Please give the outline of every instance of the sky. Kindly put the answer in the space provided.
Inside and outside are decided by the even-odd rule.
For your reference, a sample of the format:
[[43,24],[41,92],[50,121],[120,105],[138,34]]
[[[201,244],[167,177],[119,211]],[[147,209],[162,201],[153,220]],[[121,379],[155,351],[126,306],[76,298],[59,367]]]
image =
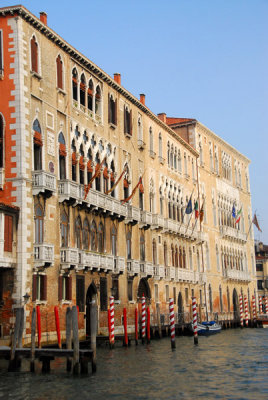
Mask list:
[[[48,14],[48,25],[68,42],[111,76],[116,72],[121,73],[122,85],[138,98],[140,93],[146,93],[146,105],[156,114],[164,111],[168,116],[192,118],[197,119],[250,159],[250,181],[252,200],[252,213],[256,212],[262,233],[255,230],[255,239],[268,243],[268,151],[267,117],[268,111],[268,0],[112,0],[85,1],[24,0],[21,4],[38,17],[41,10]],[[0,0],[0,7],[18,4],[15,0]]]

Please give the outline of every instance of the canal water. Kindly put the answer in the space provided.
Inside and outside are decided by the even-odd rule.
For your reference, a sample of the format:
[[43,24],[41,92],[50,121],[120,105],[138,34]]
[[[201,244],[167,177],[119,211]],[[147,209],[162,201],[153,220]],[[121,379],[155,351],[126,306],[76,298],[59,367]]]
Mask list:
[[41,374],[41,365],[38,365],[37,373],[33,374],[29,372],[29,361],[25,360],[22,366],[22,372],[10,373],[6,372],[6,361],[1,360],[0,369],[0,399],[41,400],[98,399],[143,400],[171,399],[252,399],[257,400],[268,399],[268,329],[237,329],[224,331],[214,336],[208,337],[200,337],[198,346],[193,345],[193,337],[176,337],[176,350],[172,352],[169,338],[151,341],[151,345],[141,345],[125,348],[118,344],[112,352],[108,347],[97,348],[97,373],[93,375],[75,377],[65,371],[65,362],[58,360],[51,363],[52,370],[50,374]]

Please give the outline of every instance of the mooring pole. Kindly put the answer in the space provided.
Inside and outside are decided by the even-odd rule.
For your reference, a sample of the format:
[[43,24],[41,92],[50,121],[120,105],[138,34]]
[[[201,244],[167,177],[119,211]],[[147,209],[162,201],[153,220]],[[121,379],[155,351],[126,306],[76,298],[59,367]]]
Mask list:
[[137,346],[138,344],[138,310],[139,309],[135,308],[135,342]]
[[198,338],[197,323],[197,319],[196,302],[196,297],[192,297],[192,306],[193,322],[194,339],[194,344],[197,345],[198,343]]
[[173,298],[170,298],[169,301],[169,310],[170,328],[171,346],[172,349],[174,349],[176,348],[175,337],[175,326],[174,309],[174,302]]
[[114,297],[112,296],[110,296],[110,325],[111,335],[110,348],[112,349],[114,346],[115,339],[114,334]]
[[241,293],[239,298],[240,300],[240,326],[242,330],[243,327],[243,300],[242,295]]
[[127,323],[127,311],[125,307],[124,306],[123,312],[123,316],[124,332],[124,340],[123,345],[127,347],[128,345],[128,340]]
[[91,348],[93,352],[92,357],[92,373],[95,373],[97,369],[96,358],[96,345],[97,325],[97,306],[95,300],[92,300],[90,311],[90,319],[91,339]]
[[35,372],[35,343],[36,325],[36,310],[34,307],[32,311],[31,330],[31,361],[30,368],[31,372]]
[[56,305],[54,308],[55,320],[57,336],[58,344],[59,348],[63,347],[61,345],[61,335],[60,330],[59,315],[58,308]]
[[142,343],[143,345],[145,341],[146,331],[146,322],[145,324],[146,318],[146,313],[145,298],[146,297],[142,296]]
[[150,310],[148,306],[147,308],[147,344],[151,343],[150,342]]
[[40,310],[40,306],[38,306],[40,305],[36,306],[37,318],[37,324],[38,340],[38,348],[41,348],[41,319]]
[[78,315],[77,308],[78,307],[74,306],[72,308],[72,318],[73,338],[73,373],[77,375],[78,373],[79,375],[79,341],[78,322]]
[[14,371],[16,368],[16,358],[15,360],[16,355],[15,355],[17,343],[21,322],[22,313],[21,308],[17,308],[16,311],[15,328],[14,333],[12,337],[12,341],[11,350],[10,360],[9,364],[8,371]]
[[[68,349],[72,349],[72,333],[71,335],[72,327],[72,312],[70,307],[67,307],[66,312],[66,348]],[[72,359],[69,357],[67,357],[67,361],[66,366],[67,371],[71,371],[72,365]]]
[[245,324],[247,328],[248,326],[248,304],[247,297],[245,294],[244,296],[245,312]]

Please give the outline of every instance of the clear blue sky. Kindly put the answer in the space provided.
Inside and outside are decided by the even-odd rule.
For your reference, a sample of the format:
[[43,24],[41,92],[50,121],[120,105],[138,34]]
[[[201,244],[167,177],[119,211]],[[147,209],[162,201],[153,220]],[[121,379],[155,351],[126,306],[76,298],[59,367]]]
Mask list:
[[[268,0],[143,0],[85,1],[25,0],[22,4],[38,17],[41,10],[48,13],[48,25],[72,45],[112,76],[114,72],[120,72],[122,76],[122,85],[136,96],[140,93],[146,93],[146,105],[155,113],[166,112],[168,116],[191,117],[196,118],[244,154],[251,160],[250,174],[253,214],[256,209],[263,234],[254,232],[256,238],[268,244],[268,214],[267,210],[268,188],[268,137],[267,128],[268,104]],[[16,5],[15,1],[1,0],[0,6]]]

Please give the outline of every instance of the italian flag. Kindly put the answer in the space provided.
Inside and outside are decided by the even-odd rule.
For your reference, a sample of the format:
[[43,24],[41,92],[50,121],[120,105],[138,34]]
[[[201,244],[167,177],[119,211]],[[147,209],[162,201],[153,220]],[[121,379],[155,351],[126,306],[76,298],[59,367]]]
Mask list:
[[195,219],[197,219],[199,215],[198,206],[198,202],[196,201],[194,205],[195,215]]
[[240,221],[242,209],[242,206],[238,212],[237,212],[235,224],[236,224]]

